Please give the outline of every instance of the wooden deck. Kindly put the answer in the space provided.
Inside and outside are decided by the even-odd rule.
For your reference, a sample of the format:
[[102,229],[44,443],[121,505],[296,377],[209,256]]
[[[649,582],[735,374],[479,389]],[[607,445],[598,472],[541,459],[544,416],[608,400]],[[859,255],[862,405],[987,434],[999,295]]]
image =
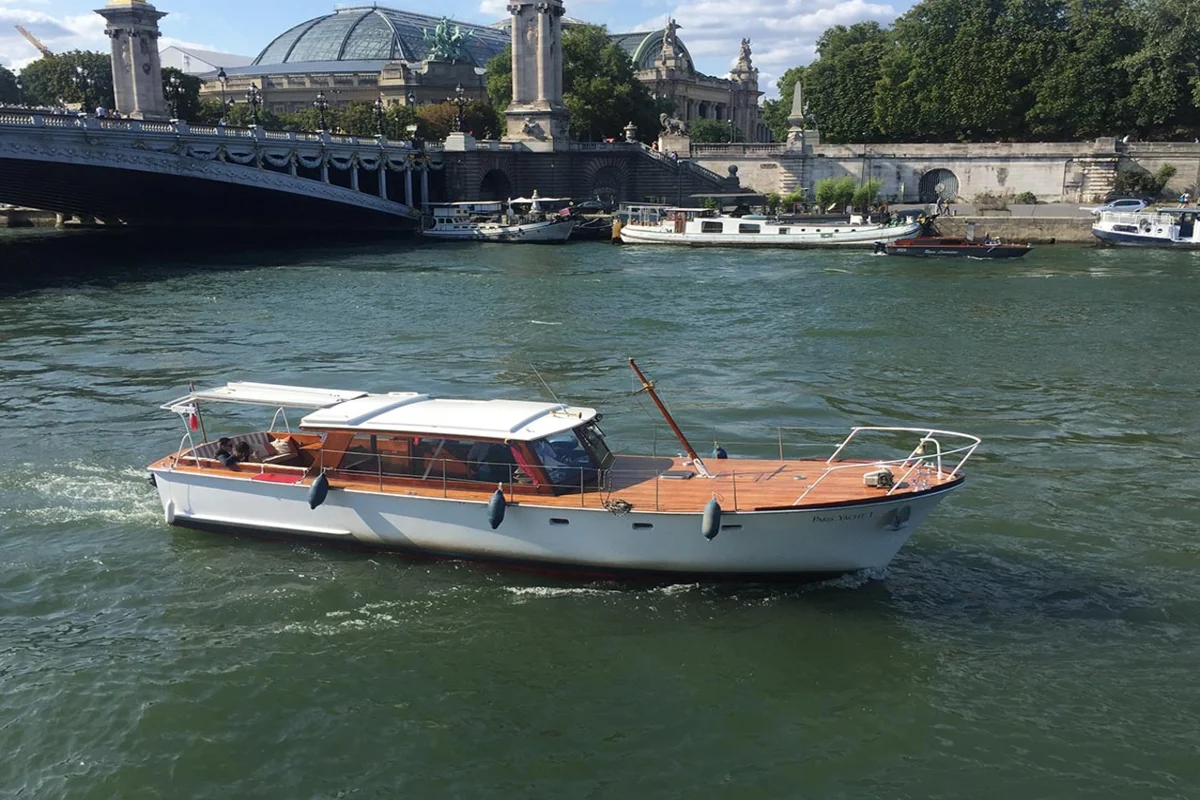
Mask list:
[[[560,507],[603,508],[612,503],[626,503],[641,511],[700,512],[714,496],[725,511],[746,511],[793,507],[810,485],[817,484],[798,507],[814,507],[878,500],[887,495],[887,490],[863,485],[863,474],[873,469],[873,461],[838,461],[833,465],[847,468],[834,470],[816,484],[828,467],[824,460],[787,461],[740,459],[705,460],[713,479],[696,476],[694,468],[673,457],[619,456],[612,468],[609,488],[602,491],[594,486],[557,495],[542,494],[533,486],[503,483],[504,492],[511,502]],[[498,484],[445,479],[435,470],[427,479],[340,472],[327,472],[331,487],[405,495],[487,501]],[[200,466],[177,464],[175,470],[251,479],[260,474],[304,475],[303,485],[309,484],[318,471],[313,467],[269,465],[250,463],[230,468],[210,461]],[[938,475],[936,469],[917,468],[891,495],[897,497],[959,481],[961,476]],[[175,455],[152,464],[151,469],[171,469]],[[890,466],[898,483],[908,469],[898,464]]]

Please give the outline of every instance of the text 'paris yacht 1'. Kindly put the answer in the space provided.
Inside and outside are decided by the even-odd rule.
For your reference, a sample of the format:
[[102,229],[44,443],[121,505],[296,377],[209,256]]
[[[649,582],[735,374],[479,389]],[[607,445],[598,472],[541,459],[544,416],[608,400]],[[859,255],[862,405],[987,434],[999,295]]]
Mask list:
[[[557,403],[492,400],[438,399],[410,392],[374,393],[238,382],[190,393],[162,407],[183,417],[186,430],[178,450],[148,466],[168,523],[205,529],[313,538],[451,558],[466,558],[601,577],[642,576],[672,579],[816,579],[885,565],[947,494],[964,484],[963,466],[981,442],[975,436],[930,428],[854,427],[828,458],[785,459],[783,428],[778,431],[778,458],[727,458],[718,446],[711,460],[699,457],[631,358],[638,381],[663,414],[687,456],[616,454],[609,449],[596,410]],[[268,429],[196,443],[195,431],[207,439],[201,404],[252,404],[274,412]],[[289,408],[309,409],[293,431],[286,415]]]

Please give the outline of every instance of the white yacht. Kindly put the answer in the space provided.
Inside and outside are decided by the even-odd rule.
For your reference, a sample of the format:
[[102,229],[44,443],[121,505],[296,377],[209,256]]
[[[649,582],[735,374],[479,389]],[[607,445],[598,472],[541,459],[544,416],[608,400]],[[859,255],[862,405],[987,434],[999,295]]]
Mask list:
[[1200,248],[1200,229],[1197,225],[1200,208],[1190,206],[1186,207],[1132,213],[1122,212],[1101,212],[1099,218],[1092,226],[1092,234],[1106,244],[1128,246],[1158,247],[1182,249]]
[[[963,466],[980,443],[975,436],[930,428],[854,428],[828,458],[786,459],[781,431],[778,458],[729,458],[717,447],[711,460],[697,454],[631,359],[643,388],[664,414],[686,456],[616,454],[609,449],[596,410],[543,401],[438,399],[412,392],[373,393],[239,382],[190,393],[162,406],[185,421],[180,447],[148,466],[168,524],[206,529],[313,539],[452,558],[476,559],[523,567],[613,577],[636,574],[675,580],[729,578],[823,578],[861,569],[884,567],[938,503],[964,482]],[[224,403],[257,405],[273,418],[268,428],[252,432],[222,431],[216,441],[207,440],[214,423],[203,410]],[[294,430],[285,409],[307,409]]]
[[859,215],[851,215],[847,221],[805,220],[780,221],[759,215],[735,217],[722,215],[713,209],[676,207],[650,211],[621,225],[619,232],[621,242],[643,244],[669,244],[699,246],[809,248],[828,247],[868,247],[916,235],[922,227],[917,221],[900,218],[886,224],[870,222]]
[[442,240],[541,243],[562,243],[568,240],[577,222],[565,211],[571,202],[566,198],[540,198],[535,190],[531,198],[514,198],[507,201],[484,201],[435,204],[430,207],[430,214],[423,220],[421,235]]

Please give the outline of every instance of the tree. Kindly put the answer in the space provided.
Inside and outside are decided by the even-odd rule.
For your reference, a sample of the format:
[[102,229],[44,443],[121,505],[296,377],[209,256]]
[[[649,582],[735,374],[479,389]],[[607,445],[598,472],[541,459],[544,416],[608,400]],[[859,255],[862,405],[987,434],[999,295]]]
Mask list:
[[807,95],[806,99],[822,136],[830,141],[849,142],[875,141],[880,138],[880,130],[875,117],[875,87],[881,76],[881,64],[891,45],[889,34],[875,22],[864,22],[847,27],[839,25],[825,31],[817,43],[818,59],[805,72]]
[[1194,133],[1200,125],[1200,110],[1196,107],[1200,100],[1200,16],[1193,2],[1157,5],[1146,0],[1131,0],[1131,12],[1143,37],[1141,46],[1124,60],[1131,84],[1127,102],[1132,121],[1141,133]]
[[[88,105],[93,108],[100,105],[110,108],[114,108],[111,62],[111,57],[106,54],[84,51],[73,51],[41,58],[25,67],[20,74],[27,101],[33,105],[55,106],[67,103],[77,104],[83,102],[85,90]],[[81,85],[79,67],[86,71],[86,85]]]
[[[777,83],[780,96],[778,100],[768,100],[764,102],[762,115],[764,122],[771,130],[776,141],[785,141],[790,125],[788,118],[791,114],[794,95],[795,84],[803,80],[806,71],[806,67],[798,66],[786,70]],[[809,101],[806,94],[805,101]]]
[[0,65],[0,104],[8,104],[15,105],[22,102],[21,91],[18,89],[16,75],[2,65]]
[[1138,49],[1141,38],[1127,0],[1066,0],[1066,25],[1062,53],[1035,83],[1035,101],[1028,115],[1030,134],[1052,139],[1079,139],[1107,135],[1121,136],[1134,128],[1130,106],[1126,101],[1132,85],[1126,62]]
[[853,202],[858,188],[855,179],[849,176],[837,178],[827,178],[817,182],[815,189],[815,197],[817,205],[823,209],[841,209]]
[[507,45],[501,53],[488,60],[486,67],[486,88],[488,96],[494,106],[502,111],[511,103],[512,88],[511,65],[511,45]]
[[163,90],[168,110],[173,118],[191,121],[199,121],[201,109],[200,93],[201,85],[200,79],[172,67],[164,67],[162,71]]
[[864,183],[855,189],[852,198],[852,204],[856,209],[865,213],[870,205],[874,204],[882,187],[882,181],[878,179],[869,179]]
[[699,119],[688,124],[688,133],[692,141],[696,143],[722,143],[732,141],[743,141],[741,130],[731,127],[730,123],[714,119]]
[[[423,138],[436,141],[445,139],[449,134],[457,129],[457,106],[451,102],[419,106],[418,113],[420,127],[419,133]],[[463,107],[463,126],[465,131],[480,138],[488,138],[498,136],[502,119],[491,104],[481,101],[471,101]]]

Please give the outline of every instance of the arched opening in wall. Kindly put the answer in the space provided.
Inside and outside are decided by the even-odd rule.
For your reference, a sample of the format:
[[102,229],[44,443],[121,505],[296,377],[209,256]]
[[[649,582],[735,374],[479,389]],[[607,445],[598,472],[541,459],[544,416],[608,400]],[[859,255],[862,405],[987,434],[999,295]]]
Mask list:
[[615,206],[623,196],[623,189],[622,178],[619,168],[611,166],[601,168],[595,173],[590,190],[590,198],[595,198],[608,205]]
[[481,201],[501,201],[512,197],[512,185],[510,179],[504,171],[499,169],[492,169],[485,174],[481,180],[479,189]]
[[935,203],[939,198],[946,202],[953,202],[958,195],[959,185],[958,180],[954,173],[947,169],[940,168],[929,171],[922,176],[919,183],[919,202],[926,203]]

